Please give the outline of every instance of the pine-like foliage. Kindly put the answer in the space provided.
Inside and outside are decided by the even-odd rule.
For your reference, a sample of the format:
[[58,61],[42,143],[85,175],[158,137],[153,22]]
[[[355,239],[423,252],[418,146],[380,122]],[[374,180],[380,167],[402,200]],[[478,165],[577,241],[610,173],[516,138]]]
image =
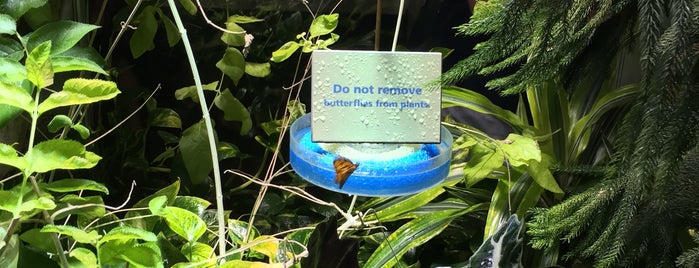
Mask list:
[[628,109],[614,136],[613,153],[607,171],[596,184],[549,209],[536,210],[528,231],[535,248],[556,248],[560,242],[570,243],[566,258],[589,259],[598,267],[672,267],[676,265],[691,267],[699,254],[693,250],[683,254],[678,242],[678,235],[686,234],[688,229],[699,227],[699,141],[699,0],[491,0],[479,3],[480,9],[468,24],[458,28],[461,34],[490,34],[489,40],[478,45],[475,54],[463,60],[443,75],[443,83],[451,83],[473,74],[492,74],[511,66],[518,67],[513,74],[489,81],[488,86],[506,94],[519,92],[558,79],[568,85],[580,85],[585,76],[592,76],[606,69],[594,69],[609,63],[624,45],[636,46],[640,52],[641,75],[640,94],[634,105]]

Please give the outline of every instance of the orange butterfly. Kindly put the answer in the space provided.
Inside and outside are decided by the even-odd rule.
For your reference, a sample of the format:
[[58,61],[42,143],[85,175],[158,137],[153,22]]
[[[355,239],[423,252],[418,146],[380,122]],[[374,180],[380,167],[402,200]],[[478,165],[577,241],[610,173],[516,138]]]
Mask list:
[[337,157],[333,162],[334,167],[336,172],[335,183],[340,185],[338,186],[341,190],[350,175],[354,172],[359,165],[359,163],[352,163],[349,159],[342,157]]

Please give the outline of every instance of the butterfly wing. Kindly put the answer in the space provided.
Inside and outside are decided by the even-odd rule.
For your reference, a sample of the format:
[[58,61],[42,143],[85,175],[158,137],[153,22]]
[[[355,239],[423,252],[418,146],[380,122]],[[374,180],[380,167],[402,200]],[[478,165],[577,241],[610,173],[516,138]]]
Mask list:
[[341,190],[350,175],[355,171],[359,164],[360,163],[352,163],[349,159],[342,157],[337,157],[333,162],[334,167],[336,172],[335,183],[338,184]]

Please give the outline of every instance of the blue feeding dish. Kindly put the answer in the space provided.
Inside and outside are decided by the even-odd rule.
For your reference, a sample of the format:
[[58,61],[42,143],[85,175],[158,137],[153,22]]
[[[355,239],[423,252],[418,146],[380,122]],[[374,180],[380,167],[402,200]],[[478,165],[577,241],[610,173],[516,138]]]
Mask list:
[[[367,196],[388,196],[405,195],[419,192],[439,183],[448,175],[453,138],[450,132],[442,126],[440,134],[442,140],[437,144],[404,144],[382,143],[316,143],[311,140],[311,117],[309,113],[293,122],[290,133],[290,161],[293,168],[302,178],[316,185],[329,190],[349,194]],[[340,156],[359,164],[341,187],[335,182],[336,172],[333,162]]]

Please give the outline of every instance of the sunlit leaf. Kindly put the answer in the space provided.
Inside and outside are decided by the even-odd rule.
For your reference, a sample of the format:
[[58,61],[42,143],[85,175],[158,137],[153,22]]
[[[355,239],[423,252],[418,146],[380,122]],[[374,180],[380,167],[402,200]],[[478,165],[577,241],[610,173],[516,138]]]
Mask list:
[[52,85],[54,75],[50,57],[51,45],[51,41],[47,41],[40,44],[30,52],[25,63],[27,70],[27,79],[39,88],[43,88]]
[[9,58],[0,56],[0,80],[7,82],[19,82],[27,78],[27,72],[26,67],[17,61]]
[[210,257],[215,257],[214,253],[214,249],[210,246],[206,244],[195,242],[191,243],[187,243],[182,247],[181,252],[190,262],[197,262],[204,261],[211,258],[208,262],[200,263],[201,267],[211,267],[215,266],[216,261]]
[[470,186],[487,177],[490,173],[504,164],[504,155],[501,150],[489,147],[479,143],[472,147],[469,155],[470,159],[468,161],[467,165],[464,169],[464,172],[467,183]]
[[51,41],[51,46],[50,55],[56,55],[66,51],[77,44],[85,35],[91,31],[99,28],[99,26],[81,23],[73,21],[62,20],[60,21],[51,22],[39,28],[30,35],[27,41],[27,49],[31,51],[41,44],[47,41]]
[[52,93],[47,99],[40,103],[38,108],[40,114],[52,109],[59,107],[66,106],[91,103],[103,100],[107,100],[113,98],[120,93],[115,82],[96,79],[90,79],[74,78],[66,81],[62,91]]
[[48,190],[54,192],[65,193],[65,192],[88,191],[95,191],[104,193],[109,194],[108,188],[104,185],[94,180],[80,179],[69,178],[67,179],[56,180],[42,186],[42,189]]
[[72,121],[68,116],[59,114],[60,115],[55,115],[52,119],[48,124],[48,128],[49,132],[54,133],[55,133],[65,127],[70,127],[73,125]]
[[254,240],[250,241],[251,246],[251,250],[259,252],[268,257],[272,259],[276,256],[279,246],[278,242],[275,237],[264,235],[255,238]]
[[6,144],[0,143],[0,164],[4,164],[10,166],[12,166],[18,169],[23,170],[27,168],[27,163],[25,158],[19,156],[17,151],[11,146]]
[[269,75],[271,71],[270,65],[268,62],[262,63],[246,62],[245,65],[245,73],[252,76],[257,77],[265,77]]
[[[199,100],[196,86],[188,86],[175,90],[175,98],[178,100],[183,100],[187,98],[190,98],[193,102],[198,103]],[[202,88],[205,92],[206,90],[211,91],[216,91],[218,86],[218,81],[214,81],[214,82],[207,84],[202,85]]]
[[79,243],[91,244],[95,244],[101,236],[94,230],[87,232],[83,230],[73,226],[67,225],[45,225],[41,230],[41,232],[57,233],[63,235],[69,236]]
[[25,156],[30,165],[29,169],[33,172],[37,172],[42,173],[57,169],[84,169],[94,167],[101,158],[100,156],[86,150],[83,144],[76,141],[68,140],[59,140],[55,139],[41,142],[33,147],[33,149],[29,152]]
[[79,268],[84,267],[84,268],[97,267],[97,258],[94,253],[90,250],[82,247],[78,247],[70,251],[69,256],[77,260],[80,264],[71,263],[71,267],[75,267]]
[[235,14],[237,15],[228,16],[227,22],[231,22],[243,24],[248,23],[261,22],[265,20],[261,19],[255,17],[240,15]]
[[537,143],[534,139],[511,133],[507,137],[504,141],[500,142],[499,146],[502,149],[509,164],[515,167],[519,167],[525,165],[530,161],[541,161],[541,152]]
[[174,232],[190,242],[194,242],[202,236],[206,230],[206,225],[202,219],[197,215],[187,210],[181,208],[169,206],[165,210],[161,216],[164,218],[168,226]]
[[283,263],[274,263],[270,264],[270,263],[259,262],[240,260],[232,260],[224,263],[217,267],[220,268],[281,268],[285,267]]
[[[205,180],[212,169],[212,160],[206,126],[204,121],[200,119],[200,121],[185,129],[179,142],[179,150],[184,161],[184,165],[186,169],[192,184],[200,184],[205,182]],[[214,137],[216,140],[216,136],[214,132]]]
[[271,61],[276,62],[281,62],[285,60],[291,56],[295,52],[296,52],[301,45],[297,42],[293,41],[289,41],[283,45],[277,50],[272,53]]
[[18,19],[26,12],[31,9],[40,7],[46,4],[48,0],[20,0],[16,1],[0,1],[0,9],[4,13],[11,15],[14,19]]
[[119,226],[109,231],[109,232],[99,239],[99,244],[107,243],[107,242],[116,240],[125,241],[129,241],[134,239],[146,241],[157,241],[157,236],[149,231],[139,229],[131,227],[125,226]]
[[107,75],[106,71],[100,66],[96,63],[88,59],[79,57],[69,56],[52,56],[51,59],[52,68],[55,73],[73,71],[88,71],[102,74]]
[[14,35],[16,32],[16,23],[14,18],[9,15],[5,14],[0,14],[0,34],[5,34]]
[[322,15],[316,17],[311,24],[309,31],[310,35],[309,38],[311,38],[331,33],[337,26],[338,22],[339,14],[335,13],[334,14]]

